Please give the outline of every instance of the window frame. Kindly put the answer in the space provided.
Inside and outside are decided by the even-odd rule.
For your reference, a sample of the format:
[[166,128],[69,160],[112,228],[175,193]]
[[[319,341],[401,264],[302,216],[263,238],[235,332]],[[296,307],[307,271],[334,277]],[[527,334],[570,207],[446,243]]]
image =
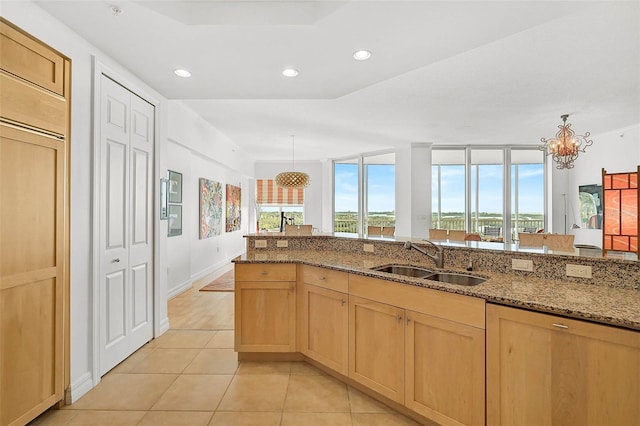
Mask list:
[[[474,145],[458,146],[445,145],[441,146],[433,146],[431,151],[444,150],[464,151],[465,165],[465,229],[472,230],[472,217],[471,206],[473,206],[472,197],[472,174],[471,151],[476,150],[502,150],[503,183],[502,192],[502,205],[503,218],[502,222],[504,242],[510,243],[513,239],[511,234],[512,220],[512,202],[511,197],[513,192],[517,195],[519,187],[519,182],[515,181],[515,188],[512,187],[512,175],[511,171],[512,165],[511,157],[512,151],[521,150],[539,151],[538,146],[534,145]],[[544,229],[548,229],[549,222],[548,199],[549,170],[547,156],[542,155],[543,181],[543,203]],[[438,166],[438,197],[441,196],[440,164],[435,164],[431,162],[431,172],[433,177],[434,166]],[[439,216],[441,213],[441,201],[439,197],[438,202]],[[433,201],[433,192],[431,196]]]

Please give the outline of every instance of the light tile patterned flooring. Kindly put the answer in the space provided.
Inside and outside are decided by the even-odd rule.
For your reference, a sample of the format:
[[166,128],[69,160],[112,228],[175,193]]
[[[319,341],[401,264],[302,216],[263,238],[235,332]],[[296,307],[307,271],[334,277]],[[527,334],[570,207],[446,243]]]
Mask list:
[[414,421],[401,415],[357,390],[346,385],[304,362],[238,363],[236,354],[233,350],[233,292],[200,292],[196,290],[212,280],[211,275],[194,283],[194,288],[169,301],[170,330],[141,348],[103,377],[101,383],[75,403],[60,410],[50,410],[34,421],[31,425],[150,426],[207,426],[401,426],[418,425]]

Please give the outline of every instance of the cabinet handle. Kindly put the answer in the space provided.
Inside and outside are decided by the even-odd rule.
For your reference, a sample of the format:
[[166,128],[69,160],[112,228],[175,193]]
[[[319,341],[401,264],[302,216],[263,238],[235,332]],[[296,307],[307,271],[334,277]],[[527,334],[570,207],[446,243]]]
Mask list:
[[397,315],[397,318],[398,322],[402,322],[403,317],[401,315]]
[[344,306],[346,302],[345,298],[344,300],[343,298],[341,301],[341,306]]
[[568,326],[563,324],[553,323],[552,325],[555,327],[563,329],[567,329],[570,327]]
[[268,275],[268,272],[267,271],[263,271],[262,270],[261,275],[266,276],[264,275]]
[[406,324],[408,325],[411,320],[408,315],[406,318]]
[[323,276],[322,275],[319,279],[322,281],[326,280],[327,279]]

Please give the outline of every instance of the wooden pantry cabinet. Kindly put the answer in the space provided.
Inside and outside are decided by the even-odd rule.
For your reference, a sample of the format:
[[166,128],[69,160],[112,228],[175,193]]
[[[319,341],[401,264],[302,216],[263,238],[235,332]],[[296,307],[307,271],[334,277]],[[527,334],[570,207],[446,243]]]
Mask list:
[[575,425],[586,426],[615,425],[640,425],[640,333],[629,330],[513,308],[489,304],[487,308],[487,425]]
[[349,316],[348,289],[348,273],[306,265],[300,265],[298,270],[300,287],[299,295],[298,332],[299,351],[308,357],[346,376],[348,372],[348,320]]
[[240,352],[296,352],[296,264],[245,264],[235,263],[235,351]]
[[24,425],[61,400],[69,383],[68,329],[69,265],[69,145],[70,123],[70,60],[0,17],[0,359],[0,425]]
[[349,343],[349,374],[350,378],[426,417],[443,425],[483,425],[485,418],[485,371],[484,344],[485,300],[351,274],[349,278],[350,292]]

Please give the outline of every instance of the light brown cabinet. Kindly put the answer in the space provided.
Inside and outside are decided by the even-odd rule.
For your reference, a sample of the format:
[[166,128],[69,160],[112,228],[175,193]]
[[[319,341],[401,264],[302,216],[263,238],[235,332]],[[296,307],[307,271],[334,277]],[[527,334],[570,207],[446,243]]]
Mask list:
[[406,311],[405,381],[405,405],[412,410],[443,425],[484,425],[485,401],[484,397],[485,375],[485,334],[483,329],[460,323],[412,311]]
[[589,426],[612,425],[619,426],[640,424],[640,333],[608,326],[502,306],[487,305],[487,425],[572,425]]
[[485,420],[484,301],[480,299],[394,283],[382,280],[354,275],[350,277],[350,355],[349,375],[352,379],[428,418],[444,425],[483,425]]
[[64,389],[68,384],[68,324],[69,192],[70,60],[0,18],[0,153],[0,425],[24,425],[63,398]]
[[235,264],[235,350],[239,352],[296,352],[296,264]]
[[390,305],[355,296],[350,296],[349,341],[349,377],[388,398],[402,404],[404,399],[404,309]]
[[299,351],[308,357],[319,362],[337,372],[346,376],[348,372],[348,319],[349,315],[348,296],[348,274],[323,268],[301,265],[299,269],[300,284],[299,299],[298,332],[298,341]]

